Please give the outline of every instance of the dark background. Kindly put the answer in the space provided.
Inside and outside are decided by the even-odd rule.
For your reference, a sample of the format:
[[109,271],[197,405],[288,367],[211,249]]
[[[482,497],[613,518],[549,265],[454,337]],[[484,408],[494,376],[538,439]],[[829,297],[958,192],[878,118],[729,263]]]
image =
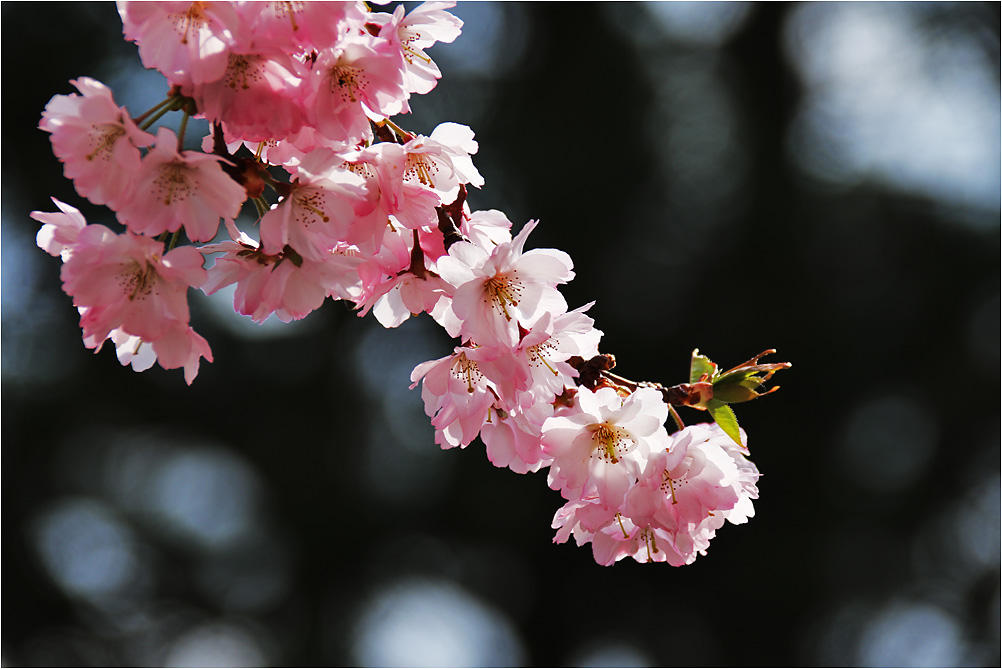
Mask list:
[[160,100],[167,87],[157,73],[144,73],[111,4],[3,3],[3,663],[9,665],[986,665],[1000,664],[999,423],[999,4],[461,4],[455,11],[468,23],[457,43],[431,49],[445,76],[400,124],[426,133],[445,120],[471,125],[486,186],[470,198],[475,209],[500,208],[517,224],[542,220],[528,246],[561,248],[573,256],[577,277],[564,291],[572,307],[597,299],[591,312],[624,376],[673,384],[684,380],[693,347],[728,367],[770,347],[795,366],[777,376],[781,392],[737,409],[762,475],[755,519],[721,529],[708,554],[684,569],[622,561],[612,567],[595,566],[589,548],[551,544],[550,520],[562,501],[540,474],[521,476],[490,466],[478,442],[465,450],[439,451],[408,374],[415,364],[447,354],[452,344],[426,317],[389,331],[332,303],[297,324],[256,326],[233,315],[227,300],[192,294],[193,326],[210,341],[215,359],[187,389],[178,370],[137,373],[119,366],[110,347],[95,355],[83,347],[70,299],[59,291],[59,262],[35,247],[31,210],[52,210],[50,195],[82,209],[91,223],[111,220],[74,193],[37,124],[45,103],[78,75],[99,78],[137,115]]

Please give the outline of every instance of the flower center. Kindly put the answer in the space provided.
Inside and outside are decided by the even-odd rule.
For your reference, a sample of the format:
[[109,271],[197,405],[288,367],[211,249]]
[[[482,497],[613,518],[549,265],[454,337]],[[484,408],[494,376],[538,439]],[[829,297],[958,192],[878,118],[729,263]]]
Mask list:
[[648,562],[653,562],[652,552],[654,554],[659,552],[656,542],[656,538],[652,528],[649,526],[642,530],[640,536],[644,541],[647,549],[648,557]]
[[168,20],[173,22],[175,31],[181,38],[181,44],[187,44],[190,39],[198,43],[197,34],[200,29],[207,24],[207,19],[203,11],[204,7],[202,2],[194,2],[186,11],[168,15]]
[[277,17],[288,17],[291,23],[291,27],[294,32],[298,30],[298,25],[296,21],[296,14],[303,11],[305,7],[305,2],[297,2],[286,1],[282,2],[273,2],[273,8]]
[[331,71],[331,93],[338,94],[339,92],[343,102],[358,102],[357,93],[360,90],[365,88],[367,80],[363,71],[350,65],[344,64],[336,64]]
[[326,201],[325,194],[318,189],[311,189],[296,190],[292,204],[296,213],[295,220],[305,228],[318,219],[326,223],[330,222],[330,217],[325,213]]
[[369,163],[363,162],[344,162],[341,167],[351,172],[364,178],[376,178],[377,175],[374,169]]
[[452,375],[457,378],[466,381],[468,392],[473,393],[476,386],[483,377],[476,362],[470,360],[466,357],[465,353],[461,353],[453,362],[451,370]]
[[667,470],[662,473],[663,481],[660,487],[664,494],[671,497],[672,503],[673,505],[677,503],[675,492],[675,485],[676,483],[680,485],[686,483],[686,479],[684,477],[679,479],[673,479]]
[[253,56],[234,54],[229,54],[227,69],[224,76],[224,82],[231,89],[235,90],[239,87],[244,90],[250,89],[252,83],[256,83],[262,79],[260,59]]
[[551,353],[556,350],[556,346],[552,343],[552,339],[550,339],[530,347],[526,351],[528,360],[531,367],[545,366],[554,376],[558,376],[558,372],[551,366],[544,356]]
[[418,48],[413,46],[413,43],[422,38],[421,32],[409,26],[398,30],[398,35],[400,39],[405,60],[410,64],[414,64],[414,58],[418,58],[426,63],[431,63],[431,58],[421,53]]
[[249,247],[237,252],[235,256],[248,260],[256,261],[259,265],[266,266],[273,264],[278,264],[283,258],[282,254],[270,255],[266,254],[259,249]]
[[484,286],[485,296],[484,303],[490,302],[509,322],[512,315],[508,312],[507,305],[518,306],[523,284],[517,278],[517,272],[512,272],[511,275],[498,274],[485,281]]
[[422,154],[412,154],[408,153],[406,161],[404,177],[411,180],[416,179],[422,184],[431,188],[435,188],[435,184],[433,179],[433,175],[438,172],[438,166],[432,161],[426,160]]
[[137,299],[143,300],[155,291],[157,274],[153,264],[147,263],[141,266],[136,262],[131,267],[119,275],[119,284],[130,302]]
[[618,464],[620,458],[631,450],[636,445],[636,441],[627,430],[606,422],[599,424],[594,424],[589,428],[592,430],[593,446],[592,456],[613,464]]
[[172,162],[162,166],[153,182],[158,191],[158,197],[162,196],[164,206],[170,206],[173,202],[186,200],[191,192],[191,187],[186,177],[184,163]]
[[96,143],[96,147],[91,153],[86,156],[86,161],[91,161],[100,154],[105,161],[110,157],[115,142],[121,137],[125,135],[125,129],[117,124],[109,123],[107,124],[93,125],[92,145]]

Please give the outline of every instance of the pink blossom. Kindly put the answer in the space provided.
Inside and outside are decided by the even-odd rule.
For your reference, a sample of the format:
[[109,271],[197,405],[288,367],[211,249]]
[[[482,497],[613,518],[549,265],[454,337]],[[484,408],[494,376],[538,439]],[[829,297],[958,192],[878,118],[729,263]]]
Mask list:
[[523,253],[526,238],[536,225],[535,221],[527,223],[511,243],[503,243],[488,251],[469,242],[459,242],[452,245],[448,255],[437,260],[438,273],[456,288],[450,314],[444,324],[450,335],[471,339],[481,344],[514,347],[520,339],[520,326],[524,328],[537,320],[544,312],[563,313],[567,308],[566,302],[556,286],[573,279],[572,261],[566,253],[553,249],[536,249]]
[[138,44],[140,58],[146,67],[158,69],[175,84],[191,84],[220,79],[226,66],[229,48],[243,29],[240,18],[228,2],[128,2],[119,0],[117,4],[122,19],[125,38]]
[[[116,347],[116,354],[122,366],[131,366],[135,372],[147,371],[157,361],[165,369],[183,368],[186,384],[191,385],[198,372],[201,358],[211,362],[213,358],[207,341],[189,326],[176,324],[157,340],[150,342],[129,334],[121,329],[114,329],[108,337]],[[89,338],[84,340],[86,346],[98,352],[105,340],[97,341],[93,338]]]
[[674,566],[686,564],[686,557],[673,543],[670,536],[657,527],[636,525],[630,518],[620,515],[616,520],[597,531],[591,539],[593,554],[597,563],[607,566],[628,556],[639,562],[666,562]]
[[583,313],[594,304],[590,303],[574,311],[556,315],[546,312],[531,326],[522,338],[515,351],[516,366],[511,391],[506,388],[506,397],[518,400],[508,407],[527,406],[540,402],[549,403],[567,387],[573,386],[578,371],[565,362],[573,355],[587,360],[598,354],[598,343],[603,333],[594,328],[594,321]]
[[52,197],[52,201],[61,211],[57,213],[34,211],[30,213],[31,217],[43,224],[36,236],[36,242],[37,246],[53,256],[60,256],[64,263],[72,254],[72,249],[75,244],[79,234],[87,224],[85,219],[79,210]]
[[178,152],[176,136],[168,128],[159,128],[155,146],[143,160],[132,195],[119,210],[119,218],[131,231],[153,236],[166,231],[175,232],[183,226],[189,239],[193,241],[209,241],[215,236],[220,218],[236,218],[246,197],[245,189],[225,173],[220,166],[221,157],[192,151]]
[[277,2],[244,1],[236,3],[236,9],[249,27],[256,43],[287,53],[295,54],[311,48],[322,49],[331,46],[351,24],[362,25],[365,19],[364,4],[357,2]]
[[[243,146],[263,163],[281,166],[294,175],[296,168],[308,153],[316,149],[328,149],[338,154],[351,148],[340,142],[335,142],[328,139],[309,126],[305,126],[282,139],[270,138],[263,140],[249,140],[235,134],[229,130],[226,122],[221,122],[227,150],[232,156]],[[214,134],[211,132],[202,139],[201,148],[204,153],[214,152],[215,140]]]
[[64,262],[61,274],[64,291],[71,296],[79,312],[85,346],[98,351],[110,337],[123,365],[132,365],[135,371],[145,371],[157,360],[164,369],[184,368],[186,382],[190,385],[197,373],[200,359],[213,360],[208,343],[188,325],[187,287],[199,285],[205,278],[201,256],[193,247],[181,247],[163,255],[161,242],[128,233],[117,235],[101,225],[87,225],[79,211],[54,199],[62,213],[32,212],[32,217],[44,223],[37,237],[38,245],[50,253],[61,256]]
[[371,15],[372,21],[383,26],[379,35],[389,37],[391,32],[402,51],[405,62],[405,85],[408,91],[421,94],[431,92],[441,75],[439,68],[424,50],[438,42],[450,43],[459,36],[464,22],[444,10],[455,6],[455,2],[449,2],[425,2],[418,6],[405,16],[403,5],[398,6],[392,15],[381,13]]
[[306,156],[297,169],[297,176],[289,193],[261,219],[261,235],[262,249],[266,254],[276,255],[289,245],[304,258],[321,261],[327,258],[331,249],[347,238],[355,213],[355,206],[365,207],[364,180],[356,174],[340,168],[342,157],[326,149],[318,149]]
[[188,287],[198,287],[207,276],[202,266],[202,255],[193,247],[179,247],[163,255],[162,242],[128,233],[117,235],[102,225],[88,225],[79,232],[70,257],[64,263],[61,274],[64,291],[73,297],[74,305],[85,309],[80,322],[85,337],[94,337],[96,341],[104,341],[111,331],[119,328],[146,341],[154,341],[179,324],[188,325],[189,315],[186,293]]
[[669,535],[659,528],[647,525],[639,526],[629,517],[613,509],[607,508],[598,497],[593,496],[567,502],[555,515],[552,526],[557,531],[553,543],[564,543],[572,535],[579,547],[591,543],[594,559],[598,564],[608,566],[626,557],[632,557],[639,562],[667,562],[675,566],[686,564],[686,557],[677,551]]
[[190,327],[186,327],[176,324],[164,335],[151,343],[160,365],[166,369],[183,368],[186,382],[190,386],[198,372],[200,359],[204,358],[211,363],[213,358],[207,341]]
[[471,128],[455,123],[443,123],[437,127],[430,137],[417,136],[402,146],[406,156],[403,176],[406,181],[420,185],[438,194],[444,204],[454,201],[459,191],[459,184],[469,184],[479,187],[485,182],[469,156],[477,152],[478,146]]
[[473,212],[463,220],[460,226],[460,230],[466,238],[479,247],[489,249],[512,240],[511,233],[512,223],[500,210],[482,210]]
[[291,57],[280,53],[262,53],[254,45],[229,52],[222,77],[186,87],[181,90],[194,98],[201,113],[210,120],[224,122],[230,136],[253,142],[283,139],[303,128],[306,119],[303,109],[301,79],[296,75],[297,66]]
[[184,366],[186,382],[190,385],[198,371],[200,357],[212,361],[209,344],[188,325],[187,287],[199,285],[205,278],[200,254],[192,247],[182,247],[162,255],[162,243],[129,233],[116,235],[102,225],[88,225],[78,210],[53,198],[61,213],[32,212],[32,217],[44,223],[37,236],[38,245],[51,254],[61,256],[64,262],[62,270],[63,288],[72,297],[81,317],[80,321],[86,347],[99,350],[106,339],[112,338],[122,365],[131,364],[136,371],[148,369],[157,359],[166,370]]
[[228,223],[233,240],[203,247],[202,253],[225,252],[208,271],[208,278],[201,289],[207,294],[212,294],[225,286],[235,283],[234,309],[260,323],[274,313],[283,322],[301,319],[321,306],[326,297],[353,298],[358,290],[358,279],[356,269],[361,259],[340,248],[331,249],[322,261],[304,258],[289,247],[276,254],[267,254],[249,237]]
[[370,135],[369,120],[365,109],[382,116],[389,116],[408,111],[402,75],[403,60],[398,50],[394,50],[386,40],[373,38],[367,34],[341,41],[338,48],[321,52],[305,77],[309,80],[310,93],[305,102],[312,123],[322,134],[335,141],[356,142]]
[[[419,232],[391,229],[383,235],[378,253],[370,254],[367,261],[358,267],[363,288],[356,305],[359,309],[359,316],[365,316],[371,309],[379,322],[385,327],[397,327],[411,316],[426,312],[436,321],[440,321],[450,302],[453,287],[428,268]],[[418,249],[413,248],[415,238],[419,244]],[[409,236],[412,240],[410,244],[405,241]]]
[[364,149],[346,154],[344,167],[365,179],[366,186],[371,212],[356,219],[351,232],[351,242],[362,246],[374,244],[378,247],[387,229],[392,226],[389,217],[410,230],[437,224],[437,214],[434,208],[442,204],[439,196],[415,183],[405,180],[407,153],[401,145],[385,142],[380,142]]
[[418,365],[411,373],[412,389],[422,381],[422,395],[427,415],[432,418],[432,424],[436,429],[436,440],[443,448],[464,447],[474,440],[493,409],[498,396],[494,384],[490,379],[502,376],[495,367],[499,352],[484,348],[456,347],[451,355]]
[[373,292],[363,306],[363,310],[359,315],[363,317],[370,307],[377,320],[386,328],[396,328],[411,316],[426,312],[436,319],[441,317],[440,312],[446,308],[446,303],[450,297],[451,286],[436,276],[430,274],[420,277],[405,271],[405,273],[388,279],[380,284],[379,288]]
[[559,489],[568,500],[595,493],[608,508],[618,508],[629,489],[637,479],[650,454],[664,449],[669,441],[663,423],[667,419],[668,409],[659,392],[649,388],[641,388],[624,399],[613,388],[603,387],[594,392],[578,387],[573,406],[546,420],[542,429],[543,450],[554,458],[548,476],[550,488]]
[[756,483],[759,474],[757,468],[745,456],[748,450],[739,447],[715,424],[700,424],[688,427],[672,436],[668,449],[652,455],[636,487],[631,490],[626,501],[626,512],[636,523],[652,527],[665,537],[686,564],[696,559],[697,553],[705,553],[711,539],[727,519],[736,524],[744,523],[754,512],[751,500],[758,498]]
[[543,451],[541,444],[541,424],[553,414],[553,405],[548,403],[540,403],[527,408],[524,413],[507,413],[500,410],[488,413],[488,418],[481,428],[480,436],[486,447],[488,459],[497,467],[506,467],[517,473],[535,472],[551,463],[553,458]]
[[93,337],[85,338],[84,343],[87,348],[94,349],[96,353],[100,351],[106,341],[111,340],[116,349],[116,356],[122,366],[131,366],[135,372],[142,372],[150,369],[157,360],[157,356],[151,344],[118,328],[110,332],[107,339],[99,340]]
[[[614,523],[618,525],[623,521],[616,508],[608,508],[596,494],[591,494],[566,502],[555,514],[551,527],[558,530],[554,538],[554,543],[565,543],[572,535],[579,547],[591,541],[598,532]],[[624,526],[622,530],[625,537],[629,537],[629,533]]]
[[94,79],[83,77],[71,81],[82,95],[55,95],[46,106],[39,128],[50,133],[54,153],[63,162],[65,175],[74,181],[76,191],[95,204],[105,204],[116,210],[128,195],[140,166],[139,147],[151,145],[153,136],[138,129],[126,110],[115,105],[110,89]]

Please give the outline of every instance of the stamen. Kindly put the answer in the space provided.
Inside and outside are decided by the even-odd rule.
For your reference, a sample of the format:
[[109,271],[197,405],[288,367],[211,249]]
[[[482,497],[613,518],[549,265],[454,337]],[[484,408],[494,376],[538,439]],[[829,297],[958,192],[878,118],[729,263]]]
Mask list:
[[342,168],[352,172],[364,178],[375,178],[376,174],[371,165],[365,162],[351,163],[353,162],[343,162]]
[[429,64],[432,62],[431,58],[420,53],[417,49],[412,46],[414,42],[421,38],[421,33],[410,29],[405,29],[400,36],[405,58],[409,64],[413,64],[412,57],[416,57]]
[[168,15],[168,20],[173,22],[175,31],[181,37],[181,44],[188,44],[190,38],[197,43],[197,33],[207,22],[203,10],[203,2],[193,2],[185,12]]
[[527,351],[527,356],[531,364],[538,362],[546,366],[555,377],[560,375],[549,363],[544,356],[543,351],[547,349],[553,349],[557,348],[551,343],[552,339],[530,347]]
[[452,367],[452,373],[456,378],[465,379],[467,386],[468,392],[472,394],[475,389],[475,384],[483,377],[476,362],[470,360],[466,357],[465,353],[461,353],[454,361]]
[[130,302],[139,299],[143,299],[152,293],[155,289],[156,271],[152,265],[147,263],[141,267],[136,263],[133,267],[132,271],[127,271],[120,275],[120,285],[128,294],[127,298]]
[[364,72],[350,65],[342,64],[336,64],[331,71],[331,93],[340,94],[342,101],[358,102],[356,95],[357,91],[366,87],[367,81]]
[[303,3],[295,2],[286,1],[277,3],[276,12],[280,14],[279,9],[283,10],[290,20],[293,32],[298,31],[298,26],[295,19],[295,14],[301,7]]
[[405,167],[405,178],[415,178],[422,184],[431,188],[435,188],[434,180],[432,175],[438,171],[438,167],[432,162],[427,160],[420,154],[408,154]]
[[629,432],[617,426],[607,423],[591,425],[594,446],[598,449],[591,454],[609,462],[614,465],[619,463],[621,456],[628,452],[636,442]]
[[117,140],[125,134],[125,130],[122,126],[115,124],[103,124],[91,126],[99,133],[95,138],[97,145],[93,152],[89,154],[85,157],[87,161],[92,161],[99,154],[105,154],[106,157],[111,154],[114,145]]
[[511,315],[508,311],[507,305],[518,306],[523,285],[515,278],[502,274],[498,274],[484,282],[485,293],[489,297],[484,299],[484,303],[489,299],[508,321],[511,321]]
[[[330,222],[330,219],[323,209],[325,202],[324,194],[314,189],[301,190],[294,195],[294,207],[299,210],[299,215],[295,219],[305,227],[307,227],[317,218],[326,223]],[[304,212],[308,212],[314,216],[307,215],[303,217]]]
[[262,75],[259,70],[259,59],[237,54],[230,54],[226,73],[224,79],[229,88],[236,90],[238,83],[240,88],[246,90],[251,87],[251,82],[260,80]]
[[[672,479],[667,470],[663,472],[663,480],[667,483],[669,487],[673,505],[677,504],[677,500],[675,494],[674,484]],[[664,489],[664,484],[662,484],[662,489]]]
[[554,376],[558,376],[558,372],[550,365],[546,359],[539,355],[538,359],[552,372]]
[[183,201],[190,195],[191,188],[186,177],[186,171],[183,163],[173,162],[162,165],[154,181],[154,185],[163,196],[163,205],[168,206],[177,201]]

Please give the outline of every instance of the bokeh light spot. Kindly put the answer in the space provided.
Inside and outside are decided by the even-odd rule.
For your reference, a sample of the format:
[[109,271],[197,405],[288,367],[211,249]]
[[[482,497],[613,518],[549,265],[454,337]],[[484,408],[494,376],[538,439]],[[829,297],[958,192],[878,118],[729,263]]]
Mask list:
[[259,483],[253,471],[243,462],[227,452],[206,449],[177,452],[163,464],[154,477],[152,499],[158,514],[170,524],[172,529],[208,548],[221,548],[237,542],[250,528],[259,491]]
[[260,645],[248,631],[231,624],[216,623],[199,626],[186,632],[173,642],[167,653],[164,665],[168,667],[246,667],[263,666],[267,664],[265,654]]
[[510,622],[502,613],[454,584],[446,581],[407,580],[395,584],[378,593],[363,606],[355,632],[353,652],[358,663],[364,666],[414,666],[418,667],[489,666],[517,666],[522,663],[524,654],[522,644]]
[[932,413],[914,399],[901,395],[890,395],[864,401],[853,409],[849,416],[842,442],[841,456],[843,465],[858,484],[876,491],[897,492],[913,484],[925,471],[931,461],[939,434],[939,426]]
[[55,582],[67,593],[94,600],[101,600],[117,595],[131,584],[138,574],[135,541],[129,528],[123,524],[99,501],[86,499],[70,499],[59,502],[36,518],[34,525],[35,543],[43,563]]
[[917,667],[957,666],[963,662],[964,646],[961,630],[957,620],[945,611],[936,606],[920,603],[903,603],[890,606],[879,614],[864,631],[860,641],[859,666],[894,666]]

